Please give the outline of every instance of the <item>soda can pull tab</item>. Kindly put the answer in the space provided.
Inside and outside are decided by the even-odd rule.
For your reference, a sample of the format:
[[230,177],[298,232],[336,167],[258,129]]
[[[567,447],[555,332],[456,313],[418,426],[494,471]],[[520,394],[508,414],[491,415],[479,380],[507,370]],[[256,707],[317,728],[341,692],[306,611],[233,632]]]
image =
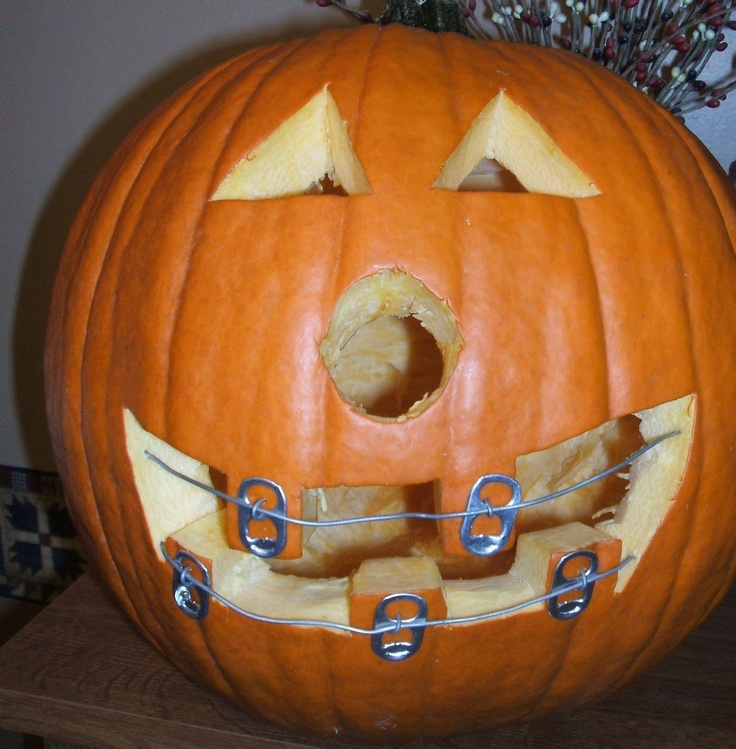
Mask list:
[[[210,586],[210,578],[208,570],[196,557],[185,551],[179,551],[173,560],[172,592],[175,603],[182,612],[191,619],[199,621],[205,618],[209,611],[210,594],[208,590]],[[199,582],[202,583],[202,587],[195,585],[190,574],[193,566],[199,573]],[[196,597],[192,594],[196,590]]]
[[[549,599],[548,606],[548,613],[554,618],[561,620],[567,620],[575,617],[587,608],[592,597],[595,584],[595,579],[589,581],[588,577],[597,575],[599,564],[598,555],[592,551],[583,549],[571,552],[562,557],[556,566],[552,581],[552,592],[564,587],[568,593],[571,592],[570,583],[575,583],[579,581],[579,585],[571,590],[575,591],[580,590],[580,595],[574,599],[560,600],[563,592]],[[576,577],[568,577],[565,573],[565,568],[571,561],[577,559],[586,560],[588,564],[587,568],[578,572]]]
[[[240,539],[246,549],[256,556],[263,558],[269,558],[277,556],[285,549],[287,538],[286,499],[283,489],[276,483],[264,478],[249,478],[241,482],[238,492],[238,526]],[[259,510],[260,500],[252,504],[249,499],[249,492],[254,489],[264,489],[276,499],[275,506],[269,509],[269,514],[265,515]],[[253,520],[259,521],[268,520],[272,525],[275,532],[275,537],[259,537],[251,534],[251,524]]]
[[[509,542],[515,523],[517,514],[522,498],[521,487],[516,480],[503,474],[489,474],[480,477],[471,490],[466,509],[469,514],[463,518],[460,530],[460,541],[465,549],[475,555],[482,556],[491,556],[503,550]],[[509,501],[504,507],[494,508],[485,500],[481,496],[482,490],[491,483],[502,484],[511,489],[512,495]],[[501,525],[499,532],[494,534],[473,534],[473,525],[481,517],[490,515],[498,519]]]
[[[428,618],[428,608],[426,600],[420,596],[409,593],[395,593],[387,596],[380,601],[376,608],[374,619],[374,629],[380,629],[386,625],[395,625],[394,631],[386,630],[374,633],[371,637],[371,646],[374,653],[381,658],[388,661],[399,661],[404,660],[415,654],[421,646],[423,639],[425,626]],[[416,606],[416,612],[413,617],[406,619],[397,614],[396,618],[392,618],[387,612],[390,605],[402,601],[408,601]],[[408,630],[411,639],[407,641],[386,641],[386,634],[397,634],[404,629]],[[409,628],[401,626],[404,624],[423,625]]]

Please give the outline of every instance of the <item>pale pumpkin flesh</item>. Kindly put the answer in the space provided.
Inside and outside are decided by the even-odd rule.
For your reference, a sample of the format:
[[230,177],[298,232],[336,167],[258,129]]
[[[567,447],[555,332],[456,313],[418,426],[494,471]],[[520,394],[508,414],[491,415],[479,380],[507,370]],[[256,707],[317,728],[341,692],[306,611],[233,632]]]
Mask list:
[[[457,190],[462,188],[468,178],[484,160],[493,161],[513,174],[523,188],[530,192],[576,198],[592,197],[601,193],[592,182],[559,148],[534,120],[502,91],[484,108],[471,125],[465,137],[444,165],[435,183],[436,188]],[[477,190],[484,185],[479,174],[471,189]],[[505,189],[501,183],[497,189]]]
[[326,88],[315,96],[240,161],[221,183],[213,195],[212,200],[255,200],[301,194],[310,191],[326,178],[337,187],[342,186],[348,195],[370,194],[370,187],[355,153],[334,99]]

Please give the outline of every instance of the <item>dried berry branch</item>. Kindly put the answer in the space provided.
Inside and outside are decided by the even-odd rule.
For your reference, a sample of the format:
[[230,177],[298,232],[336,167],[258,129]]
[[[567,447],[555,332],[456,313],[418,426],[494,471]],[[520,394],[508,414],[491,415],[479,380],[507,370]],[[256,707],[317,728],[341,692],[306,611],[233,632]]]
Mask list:
[[[707,81],[706,69],[715,54],[725,52],[728,47],[724,30],[736,30],[736,0],[484,0],[480,10],[478,0],[441,0],[456,5],[465,20],[470,35],[484,39],[502,39],[541,46],[560,47],[585,56],[614,71],[679,117],[702,107],[717,108],[730,92],[736,89],[736,69],[720,81]],[[375,22],[370,13],[351,8],[345,0],[315,0],[319,6],[336,6],[363,22]],[[403,0],[404,4],[425,5],[429,0]]]

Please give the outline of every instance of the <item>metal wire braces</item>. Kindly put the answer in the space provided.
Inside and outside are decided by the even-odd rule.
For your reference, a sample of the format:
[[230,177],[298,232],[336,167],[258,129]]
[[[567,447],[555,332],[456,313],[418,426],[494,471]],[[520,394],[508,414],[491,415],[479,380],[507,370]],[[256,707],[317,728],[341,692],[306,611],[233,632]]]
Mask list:
[[[209,571],[194,555],[186,551],[180,551],[172,559],[162,542],[161,550],[165,560],[173,569],[172,591],[175,603],[184,614],[195,620],[202,620],[208,615],[210,599],[214,599],[235,612],[249,619],[268,624],[308,627],[323,627],[353,634],[370,636],[372,651],[380,658],[390,661],[404,660],[417,652],[421,646],[425,629],[475,623],[511,614],[546,601],[548,614],[555,619],[564,620],[572,619],[584,611],[590,603],[596,582],[617,573],[636,558],[632,554],[610,570],[599,572],[597,555],[592,551],[583,549],[570,552],[562,557],[556,565],[549,592],[508,607],[471,616],[436,619],[429,619],[427,601],[414,593],[399,592],[386,595],[376,607],[373,628],[368,629],[326,620],[270,617],[246,611],[211,588]],[[388,612],[391,604],[405,601],[415,607],[415,616],[405,618],[398,612],[392,617]],[[576,577],[566,577],[565,568],[569,562],[577,559],[587,562],[587,567],[578,571]],[[386,641],[385,635],[398,635],[405,631],[410,639]],[[571,600],[562,597],[580,591],[580,596]],[[200,577],[192,574],[195,569]]]
[[[258,477],[245,479],[240,485],[237,497],[231,496],[174,469],[149,451],[145,451],[146,456],[172,475],[238,506],[238,524],[241,541],[246,549],[257,556],[268,559],[277,556],[285,549],[287,538],[287,523],[310,527],[335,527],[363,523],[383,522],[404,519],[434,520],[461,519],[460,540],[466,550],[477,556],[490,556],[504,549],[509,542],[518,511],[557,499],[620,471],[662,442],[681,433],[677,430],[664,434],[645,445],[617,464],[563,489],[533,500],[523,501],[521,487],[516,480],[503,474],[488,474],[480,477],[472,488],[464,511],[441,513],[409,512],[328,520],[311,521],[288,516],[286,495],[280,485],[267,479]],[[485,487],[493,483],[505,485],[512,493],[507,505],[495,506],[481,496]],[[501,527],[497,533],[473,534],[473,525],[481,517],[497,518]],[[251,535],[251,522],[269,520],[275,531],[273,538]],[[256,489],[268,491],[275,499],[275,507],[265,508],[265,496],[252,501],[247,497]]]

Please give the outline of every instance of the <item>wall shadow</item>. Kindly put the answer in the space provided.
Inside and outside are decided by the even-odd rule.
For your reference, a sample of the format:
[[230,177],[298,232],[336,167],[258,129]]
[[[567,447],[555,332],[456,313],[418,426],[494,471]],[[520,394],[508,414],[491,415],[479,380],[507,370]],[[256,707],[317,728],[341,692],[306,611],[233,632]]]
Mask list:
[[264,44],[301,37],[328,26],[334,15],[316,13],[314,28],[283,26],[277,33],[220,40],[203,46],[175,62],[149,80],[115,107],[81,144],[53,185],[38,216],[26,250],[20,276],[11,347],[14,367],[13,385],[16,413],[28,465],[39,470],[55,470],[44,405],[43,352],[53,281],[65,240],[73,220],[95,177],[128,133],[163,100],[198,75],[248,49]]

